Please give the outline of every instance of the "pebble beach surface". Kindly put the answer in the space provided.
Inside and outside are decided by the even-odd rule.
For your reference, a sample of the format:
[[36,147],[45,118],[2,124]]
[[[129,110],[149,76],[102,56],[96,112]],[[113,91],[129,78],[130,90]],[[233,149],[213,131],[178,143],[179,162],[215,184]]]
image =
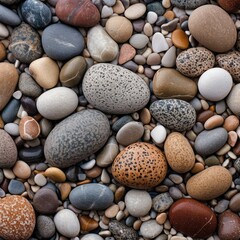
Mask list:
[[7,240],[151,240],[192,240],[196,239],[217,240],[240,240],[240,8],[240,0],[62,0],[0,0],[0,239]]

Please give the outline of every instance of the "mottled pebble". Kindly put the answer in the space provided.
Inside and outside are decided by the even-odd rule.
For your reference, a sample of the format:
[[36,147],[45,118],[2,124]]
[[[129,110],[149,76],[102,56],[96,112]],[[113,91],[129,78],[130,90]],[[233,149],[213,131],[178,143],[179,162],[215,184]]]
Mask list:
[[50,238],[54,235],[56,230],[55,229],[55,225],[52,219],[48,216],[43,215],[39,215],[37,218],[36,225],[37,230],[41,237],[46,238]]
[[158,224],[155,220],[148,220],[150,221],[143,222],[140,229],[141,234],[144,238],[153,239],[159,235],[162,231],[163,230],[163,226]]
[[155,211],[159,213],[161,213],[165,211],[172,205],[173,201],[173,200],[169,194],[170,193],[162,193],[153,198],[153,204],[152,206]]

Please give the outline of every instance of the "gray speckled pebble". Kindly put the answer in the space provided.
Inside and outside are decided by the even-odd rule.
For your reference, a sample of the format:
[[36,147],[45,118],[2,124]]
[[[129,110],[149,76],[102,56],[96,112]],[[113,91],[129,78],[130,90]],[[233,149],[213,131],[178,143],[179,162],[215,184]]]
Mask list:
[[49,238],[53,236],[54,235],[56,230],[55,229],[55,225],[53,221],[49,216],[41,215],[37,217],[37,227],[38,233],[39,233],[41,237],[45,238]]
[[95,110],[83,110],[68,117],[58,124],[50,133],[47,138],[45,143],[44,152],[47,162],[53,166],[56,166],[62,168],[68,167],[78,163],[103,147],[107,140],[110,134],[110,127],[109,122],[107,118],[104,114],[99,111]]
[[107,186],[101,184],[93,183],[89,183],[91,184],[86,184],[79,186],[75,188],[70,192],[69,199],[72,205],[77,208],[83,210],[103,210],[107,208],[112,205],[113,201],[114,198],[113,193]]
[[223,128],[219,127],[209,131],[206,130],[200,133],[197,137],[194,144],[196,152],[202,156],[207,156],[214,153],[220,149],[226,142],[228,138],[228,136],[227,131]]
[[196,9],[196,8],[205,4],[208,4],[209,2],[209,0],[171,0],[172,5],[173,5],[179,8],[192,9]]
[[121,128],[126,124],[134,120],[133,119],[131,116],[127,115],[126,115],[120,118],[115,122],[114,123],[112,126],[112,130],[116,132],[118,132],[120,129]]
[[187,102],[182,100],[174,99],[168,99],[164,100],[159,100],[152,103],[150,107],[150,111],[153,117],[161,124],[170,129],[182,132],[182,131],[189,130],[193,127],[196,121],[196,113],[194,108]]
[[150,92],[149,88],[142,78],[130,71],[122,67],[111,64],[101,63],[102,64],[97,64],[88,69],[84,77],[82,86],[84,94],[89,103],[91,103],[95,108],[99,109],[104,112],[112,114],[125,114],[132,113],[141,109],[148,103],[150,96]]
[[153,198],[153,208],[156,212],[160,213],[165,211],[166,210],[172,205],[173,201],[173,200],[169,194],[169,193],[165,192],[167,193],[162,193]]

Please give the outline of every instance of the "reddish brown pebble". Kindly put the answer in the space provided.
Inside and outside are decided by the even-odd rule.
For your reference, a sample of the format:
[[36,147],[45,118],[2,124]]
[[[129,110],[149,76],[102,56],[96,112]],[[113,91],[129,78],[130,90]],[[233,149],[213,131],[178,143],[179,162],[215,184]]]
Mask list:
[[140,142],[130,145],[120,152],[113,162],[112,169],[112,174],[115,179],[120,183],[129,187],[140,189],[149,189],[156,186],[165,178],[167,171],[167,164],[164,155],[160,149],[151,144]]
[[102,171],[103,170],[99,167],[95,165],[92,169],[88,170],[86,170],[84,171],[87,177],[90,178],[96,178],[101,175]]
[[213,234],[217,226],[217,221],[216,217],[214,213],[210,208],[203,204],[193,199],[180,199],[174,203],[171,207],[169,211],[169,219],[172,226],[174,228],[178,231],[188,236],[195,238],[203,238],[205,239]]
[[223,127],[228,131],[234,131],[239,125],[239,121],[238,117],[234,115],[229,115],[231,116],[228,116],[225,120]]
[[1,224],[0,233],[0,237],[9,240],[26,240],[30,238],[32,234],[35,227],[35,223],[36,221],[35,217],[35,213],[31,204],[24,198],[20,196],[13,195],[0,199],[0,220]]
[[173,20],[175,17],[175,13],[174,12],[169,10],[170,11],[166,11],[163,16],[169,21]]
[[208,119],[214,115],[214,112],[210,111],[211,110],[207,110],[202,112],[197,116],[197,122],[200,122],[204,124]]
[[172,32],[172,41],[174,45],[178,48],[183,49],[187,49],[189,45],[189,42],[188,37],[183,30],[179,29],[177,29]]
[[220,6],[225,10],[229,12],[234,12],[238,10],[239,8],[240,10],[240,0],[219,0],[217,1]]
[[69,195],[69,194],[71,191],[71,186],[70,184],[65,182],[65,183],[60,184],[59,189],[61,194],[61,198],[63,201],[66,200]]
[[226,211],[221,214],[220,215],[218,221],[218,235],[221,240],[239,240],[240,234],[240,217],[236,214],[228,210],[229,211]]
[[235,131],[231,131],[229,132],[228,133],[228,144],[232,147],[234,147],[237,141],[238,137],[237,133]]
[[7,53],[5,48],[3,44],[0,42],[0,61],[3,61],[6,57]]
[[39,136],[41,129],[40,131],[40,127],[38,123],[34,118],[29,116],[24,116],[20,121],[19,126],[19,130],[21,138],[25,140],[31,140],[35,139]]
[[118,203],[121,199],[122,201],[122,199],[124,196],[126,191],[124,186],[120,186],[116,191],[114,195],[115,202]]
[[89,232],[97,228],[98,228],[98,222],[86,215],[83,215],[79,217],[80,224],[81,228],[81,231],[85,232]]
[[118,62],[119,64],[123,64],[132,59],[133,59],[136,54],[136,50],[131,45],[126,43],[127,44],[123,44],[120,50],[120,52]]

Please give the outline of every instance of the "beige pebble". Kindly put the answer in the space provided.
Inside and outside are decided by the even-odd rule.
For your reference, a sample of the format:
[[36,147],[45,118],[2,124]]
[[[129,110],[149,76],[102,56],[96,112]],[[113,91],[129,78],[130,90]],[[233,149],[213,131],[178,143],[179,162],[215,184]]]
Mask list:
[[134,4],[127,8],[124,13],[125,17],[126,17],[131,20],[133,20],[137,19],[141,17],[145,14],[146,10],[146,5],[142,3],[138,3]]
[[169,8],[171,5],[171,1],[169,0],[162,0],[162,6],[165,8]]
[[146,36],[151,37],[153,34],[153,29],[151,24],[150,23],[146,23],[144,26],[143,31]]
[[236,130],[239,125],[239,121],[238,117],[234,115],[229,115],[231,116],[228,116],[225,120],[223,127],[228,131],[232,131]]
[[140,229],[142,222],[142,221],[138,219],[138,220],[135,221],[133,225],[134,230],[138,231]]
[[126,191],[125,187],[121,186],[116,190],[114,197],[115,198],[115,202],[118,203],[121,199],[122,201],[122,199],[124,196]]
[[229,132],[228,133],[228,144],[232,147],[234,147],[237,141],[238,137],[237,133],[235,131],[231,131]]
[[167,215],[164,211],[163,213],[158,214],[156,218],[157,223],[161,225],[164,224],[167,219]]
[[15,163],[15,164],[12,170],[16,177],[23,179],[26,179],[30,177],[31,173],[31,169],[28,164],[23,161],[19,160]]
[[59,185],[59,189],[61,194],[61,199],[62,201],[66,200],[69,195],[71,191],[71,185],[68,183],[63,183]]
[[105,210],[105,215],[106,217],[111,219],[112,218],[116,217],[116,216],[119,211],[119,206],[116,204],[115,204],[111,206]]
[[47,184],[47,180],[43,174],[39,173],[37,174],[36,174],[34,178],[34,182],[39,186],[43,186]]
[[11,169],[3,169],[3,173],[5,177],[5,178],[10,179],[14,179],[15,177],[15,175]]
[[37,121],[32,117],[28,116],[24,116],[20,121],[19,126],[19,132],[22,139],[27,140],[32,140],[37,138],[40,134],[40,127]]
[[117,0],[115,5],[113,7],[113,12],[118,14],[122,14],[125,10],[124,6],[120,0]]
[[55,182],[64,182],[66,179],[65,173],[60,169],[55,167],[51,167],[47,169],[43,174],[44,176],[49,178]]
[[229,150],[230,152],[231,146],[229,144],[225,144],[218,152],[217,150],[217,155],[222,156],[220,155],[225,155]]
[[141,122],[145,125],[145,124],[149,124],[151,120],[151,114],[148,108],[143,108],[140,113],[140,118]]
[[200,172],[204,170],[204,165],[202,163],[198,162],[197,163],[196,162],[191,170],[191,172],[195,174]]
[[208,130],[218,127],[222,125],[224,121],[224,118],[222,116],[218,115],[215,115],[211,117],[204,123],[204,128]]

